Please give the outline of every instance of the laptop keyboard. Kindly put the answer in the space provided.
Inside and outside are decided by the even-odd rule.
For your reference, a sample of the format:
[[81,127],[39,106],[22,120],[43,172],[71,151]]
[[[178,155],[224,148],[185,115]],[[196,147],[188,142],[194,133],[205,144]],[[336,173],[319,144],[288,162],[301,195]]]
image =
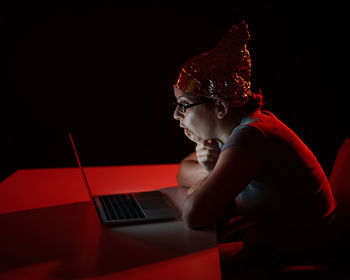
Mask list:
[[114,195],[98,196],[101,203],[106,216],[108,220],[119,220],[134,219],[145,218],[145,215],[138,204],[134,198],[131,194],[117,194],[119,195]]

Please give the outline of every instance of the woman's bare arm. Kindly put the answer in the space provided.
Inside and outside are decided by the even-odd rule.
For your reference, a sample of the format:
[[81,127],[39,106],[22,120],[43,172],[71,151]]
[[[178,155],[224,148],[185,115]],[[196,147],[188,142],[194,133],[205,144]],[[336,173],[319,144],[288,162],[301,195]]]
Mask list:
[[190,228],[196,228],[212,224],[220,218],[224,210],[229,204],[234,202],[234,198],[241,192],[258,173],[261,167],[261,162],[250,152],[243,148],[236,147],[225,150],[221,153],[215,167],[209,176],[199,184],[193,192],[186,197],[183,209],[183,219]]
[[198,184],[208,177],[214,168],[218,159],[220,153],[220,149],[217,141],[212,139],[207,140],[198,142],[196,147],[196,151],[189,155],[181,161],[179,171],[177,175],[177,178],[179,185],[191,187],[190,192],[194,190]]
[[191,187],[198,184],[205,179],[209,175],[209,171],[208,171],[202,167],[198,161],[197,157],[196,152],[193,152],[181,161],[179,171],[177,175],[177,180],[179,185]]

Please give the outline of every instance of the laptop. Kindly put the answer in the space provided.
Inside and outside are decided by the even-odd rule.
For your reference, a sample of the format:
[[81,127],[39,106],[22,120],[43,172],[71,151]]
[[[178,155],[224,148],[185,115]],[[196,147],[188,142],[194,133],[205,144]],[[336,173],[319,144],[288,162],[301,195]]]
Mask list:
[[82,174],[91,199],[96,209],[101,222],[104,225],[126,225],[130,224],[154,222],[180,218],[180,213],[168,199],[159,191],[152,191],[131,193],[115,194],[93,196],[86,175],[79,159],[76,146],[70,132],[69,136],[75,155],[77,161]]

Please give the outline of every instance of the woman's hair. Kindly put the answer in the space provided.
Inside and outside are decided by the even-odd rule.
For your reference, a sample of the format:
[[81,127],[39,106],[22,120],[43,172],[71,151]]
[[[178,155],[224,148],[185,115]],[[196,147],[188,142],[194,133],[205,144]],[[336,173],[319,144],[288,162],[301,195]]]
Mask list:
[[263,105],[263,96],[261,90],[259,90],[255,93],[251,92],[251,95],[248,102],[243,106],[241,108],[248,113],[261,109]]

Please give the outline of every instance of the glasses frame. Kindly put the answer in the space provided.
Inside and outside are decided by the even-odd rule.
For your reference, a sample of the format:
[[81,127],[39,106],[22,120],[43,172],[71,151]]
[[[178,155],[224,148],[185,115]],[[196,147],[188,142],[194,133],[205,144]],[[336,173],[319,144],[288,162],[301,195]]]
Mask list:
[[201,104],[208,103],[213,101],[212,99],[208,99],[203,101],[190,104],[183,104],[176,101],[173,101],[173,105],[177,106],[182,114],[183,114],[187,111],[186,110],[190,108]]

